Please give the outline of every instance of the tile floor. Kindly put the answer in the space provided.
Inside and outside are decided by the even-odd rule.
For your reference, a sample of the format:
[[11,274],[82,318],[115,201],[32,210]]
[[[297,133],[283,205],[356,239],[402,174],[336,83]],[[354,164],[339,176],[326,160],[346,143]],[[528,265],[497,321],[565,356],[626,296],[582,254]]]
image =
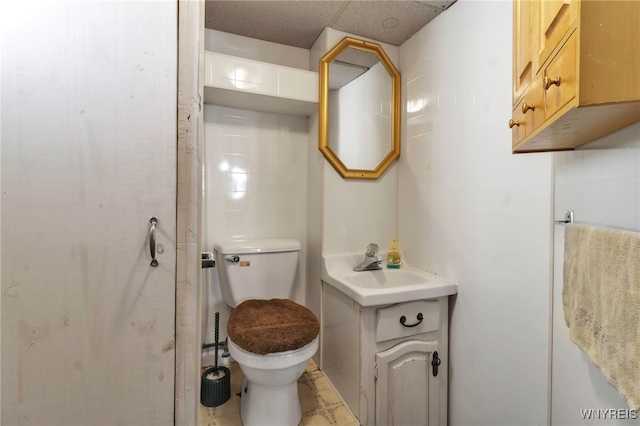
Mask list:
[[[304,426],[310,425],[317,426],[331,425],[336,426],[358,426],[358,423],[344,404],[315,362],[311,360],[302,376],[298,381],[298,388],[303,412],[302,419],[299,425]],[[206,407],[201,405],[200,412],[200,426],[238,426],[242,425],[240,417],[240,397],[236,394],[240,392],[243,380],[243,376],[238,364],[234,362],[226,366],[231,371],[231,399],[218,407]]]

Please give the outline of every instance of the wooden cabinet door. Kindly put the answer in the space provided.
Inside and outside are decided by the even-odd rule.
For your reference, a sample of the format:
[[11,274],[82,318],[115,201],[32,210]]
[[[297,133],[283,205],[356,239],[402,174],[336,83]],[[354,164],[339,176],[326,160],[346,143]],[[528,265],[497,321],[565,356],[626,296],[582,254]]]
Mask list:
[[531,81],[533,76],[537,70],[534,70],[533,57],[534,40],[533,36],[534,24],[534,0],[514,0],[514,35],[513,86],[514,106]]
[[432,373],[432,365],[433,353],[439,349],[439,341],[407,341],[399,344],[385,351],[376,354],[378,377],[376,384],[376,425],[390,426],[395,425],[438,425],[438,378],[443,374],[447,374],[443,367],[436,377]]
[[[537,41],[538,45],[538,64],[542,65],[547,59],[563,38],[574,22],[577,16],[577,0],[543,0],[539,2],[539,25]],[[535,72],[539,71],[536,68]]]

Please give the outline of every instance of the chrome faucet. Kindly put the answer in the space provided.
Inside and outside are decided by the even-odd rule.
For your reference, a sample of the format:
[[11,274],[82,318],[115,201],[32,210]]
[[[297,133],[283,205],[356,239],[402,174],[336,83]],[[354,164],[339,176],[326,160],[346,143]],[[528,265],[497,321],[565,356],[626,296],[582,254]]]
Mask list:
[[381,264],[383,261],[383,257],[377,255],[379,248],[378,244],[370,243],[367,247],[364,260],[359,264],[352,269],[357,272],[362,271],[378,270],[382,269]]

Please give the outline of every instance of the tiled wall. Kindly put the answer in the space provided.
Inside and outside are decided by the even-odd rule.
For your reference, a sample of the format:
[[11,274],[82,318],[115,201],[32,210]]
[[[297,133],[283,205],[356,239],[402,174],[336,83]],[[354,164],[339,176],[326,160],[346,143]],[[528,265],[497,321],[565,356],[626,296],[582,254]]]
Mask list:
[[[302,247],[294,300],[304,302],[306,219],[306,165],[309,139],[308,132],[308,121],[307,117],[264,113],[209,105],[205,105],[204,119],[205,137],[203,178],[204,182],[203,209],[206,246],[212,250],[216,241],[229,238],[294,238],[301,241]],[[227,337],[225,331],[228,309],[221,297],[216,269],[210,269],[204,275],[204,299],[207,324],[211,325],[215,310],[221,312],[221,338]],[[213,341],[212,328],[208,327],[206,341]]]
[[567,210],[574,210],[578,221],[634,230],[640,230],[640,125],[636,124],[599,140],[586,145],[575,151],[561,152],[555,154],[555,217],[561,219]]
[[323,246],[323,254],[346,252],[364,253],[368,244],[373,242],[378,244],[381,250],[386,250],[396,235],[396,206],[397,166],[393,165],[381,178],[375,181],[351,180],[345,180],[325,161],[324,172],[324,198],[323,219],[324,223]]
[[[576,221],[618,228],[640,231],[640,123],[570,152],[555,153],[555,217],[560,220],[567,210],[574,210]],[[562,278],[564,231],[563,226],[556,226],[554,249],[554,276],[553,330],[552,423],[558,425],[579,425],[593,423],[582,419],[580,409],[599,408],[625,409],[627,405],[614,388],[609,385],[597,368],[592,365],[584,353],[571,342],[564,320],[562,306]],[[607,420],[608,424],[638,424],[638,420],[627,420],[613,419]]]
[[512,2],[483,2],[459,0],[401,47],[401,65],[406,118],[398,175],[399,195],[398,219],[399,243],[409,264],[458,281],[459,293],[451,307],[450,356],[450,424],[547,425],[547,403],[551,182],[552,154],[511,155],[511,134],[507,122],[511,115]]
[[205,84],[214,87],[253,93],[269,96],[303,100],[317,103],[318,89],[317,73],[250,59],[241,58],[215,52],[207,52],[205,56]]
[[[302,243],[294,300],[305,303],[307,205],[307,163],[309,144],[316,142],[309,137],[309,121],[306,117],[258,112],[211,105],[204,105],[203,192],[203,247],[211,252],[216,241],[229,238],[296,238]],[[205,49],[211,51],[256,61],[309,70],[309,50],[287,46],[213,30],[205,29]],[[214,312],[220,312],[220,340],[226,339],[226,321],[230,311],[222,297],[216,268],[203,270],[202,278],[203,342],[214,342]],[[213,350],[205,350],[203,364],[213,364]]]

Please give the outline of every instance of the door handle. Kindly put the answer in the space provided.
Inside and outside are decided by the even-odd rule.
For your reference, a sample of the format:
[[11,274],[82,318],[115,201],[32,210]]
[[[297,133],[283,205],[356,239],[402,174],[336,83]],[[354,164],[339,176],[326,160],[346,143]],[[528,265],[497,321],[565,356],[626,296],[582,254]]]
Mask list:
[[150,253],[152,259],[150,265],[153,267],[158,267],[158,262],[156,258],[155,259],[156,253],[156,226],[158,221],[156,217],[152,217],[149,222],[150,222],[150,235],[149,239],[150,243]]

